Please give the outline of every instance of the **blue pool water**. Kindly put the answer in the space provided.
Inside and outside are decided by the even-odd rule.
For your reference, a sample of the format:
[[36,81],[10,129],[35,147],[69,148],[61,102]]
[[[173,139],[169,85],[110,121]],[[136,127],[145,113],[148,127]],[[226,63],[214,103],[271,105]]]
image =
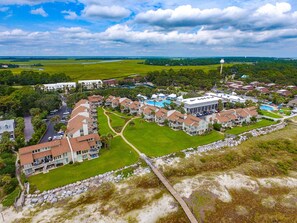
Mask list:
[[261,110],[270,111],[276,110],[274,108],[274,107],[268,105],[262,104],[260,107]]
[[152,100],[147,100],[146,99],[145,104],[158,107],[162,107],[161,108],[165,106],[165,104],[169,104],[172,102],[169,100],[156,101]]

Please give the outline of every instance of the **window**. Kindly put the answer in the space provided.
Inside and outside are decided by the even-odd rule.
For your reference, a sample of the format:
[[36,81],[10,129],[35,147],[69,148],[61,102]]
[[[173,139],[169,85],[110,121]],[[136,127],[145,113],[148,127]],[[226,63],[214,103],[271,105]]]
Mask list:
[[76,152],[78,156],[79,155],[81,154],[81,151],[78,151]]

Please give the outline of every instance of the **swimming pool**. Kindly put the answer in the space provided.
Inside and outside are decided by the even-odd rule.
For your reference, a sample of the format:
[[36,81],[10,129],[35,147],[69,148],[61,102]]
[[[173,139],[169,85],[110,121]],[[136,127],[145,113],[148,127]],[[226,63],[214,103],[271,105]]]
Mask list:
[[147,100],[146,99],[145,104],[149,105],[163,108],[165,105],[165,104],[169,104],[172,102],[169,100],[156,101],[152,100]]
[[263,103],[260,107],[261,110],[269,111],[273,111],[276,109],[274,107],[269,105],[264,104]]

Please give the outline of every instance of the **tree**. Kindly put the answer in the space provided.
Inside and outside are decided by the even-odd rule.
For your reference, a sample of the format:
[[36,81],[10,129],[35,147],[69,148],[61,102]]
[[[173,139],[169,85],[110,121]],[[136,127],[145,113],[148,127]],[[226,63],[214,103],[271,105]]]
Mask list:
[[31,108],[29,111],[31,115],[31,116],[35,116],[40,114],[41,113],[41,109],[39,108]]
[[134,121],[130,121],[129,124],[130,127],[134,127],[135,126],[135,122]]
[[2,137],[0,143],[0,150],[1,152],[8,151],[12,151],[14,150],[15,142],[10,139],[10,133],[8,132],[4,132],[2,135]]
[[53,124],[57,124],[59,121],[60,123],[61,117],[58,115],[53,116],[50,120]]
[[218,123],[214,123],[213,125],[213,129],[218,130],[216,131],[220,131],[222,127],[222,125]]
[[223,103],[221,99],[218,101],[218,111],[222,111],[224,107],[223,108]]

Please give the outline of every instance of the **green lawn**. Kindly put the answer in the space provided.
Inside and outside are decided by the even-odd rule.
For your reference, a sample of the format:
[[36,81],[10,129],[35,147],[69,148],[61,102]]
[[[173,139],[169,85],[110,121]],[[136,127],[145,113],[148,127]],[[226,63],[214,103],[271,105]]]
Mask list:
[[247,131],[249,131],[253,129],[259,128],[271,125],[276,124],[276,122],[264,119],[262,120],[257,122],[257,123],[246,126],[239,127],[241,126],[235,127],[226,131],[226,133],[231,134],[237,135]]
[[138,156],[135,151],[130,148],[120,137],[116,137],[112,139],[112,140],[110,149],[103,149],[99,152],[101,153],[100,157],[89,161],[85,161],[81,163],[72,165],[69,164],[62,167],[57,168],[50,171],[46,174],[39,174],[29,177],[29,181],[31,185],[36,185],[38,189],[42,191],[51,189],[72,183],[81,180],[100,174],[113,170],[121,168],[127,165],[135,164],[138,160]]
[[135,146],[142,152],[149,156],[154,157],[160,156],[176,152],[191,147],[195,147],[213,142],[224,138],[223,135],[215,131],[207,135],[203,136],[188,136],[185,132],[181,131],[175,131],[167,127],[159,127],[156,123],[152,123],[144,122],[138,119],[133,122],[135,122],[135,126],[127,126],[124,133],[125,137]]
[[266,116],[273,118],[282,118],[282,116],[273,112],[266,111],[262,110],[261,113]]
[[107,114],[109,115],[111,121],[111,125],[113,129],[117,132],[121,132],[122,129],[126,122],[127,118],[123,117],[120,117],[112,113]]
[[109,128],[107,118],[104,114],[104,112],[101,106],[100,108],[99,106],[98,111],[98,117],[97,115],[99,130],[100,135],[106,135],[110,133],[113,135],[114,135],[114,132]]
[[[14,73],[19,73],[23,70],[34,70],[38,71],[39,67],[37,68],[31,68],[27,66],[30,65],[39,63],[43,64],[44,72],[53,73],[64,73],[70,76],[73,80],[96,79],[105,79],[129,76],[135,74],[145,75],[150,71],[162,70],[171,69],[177,70],[182,69],[201,69],[207,72],[214,69],[214,70],[218,68],[219,64],[215,65],[195,66],[158,66],[139,64],[144,60],[125,60],[114,62],[106,62],[102,63],[97,60],[77,60],[70,59],[66,60],[34,60],[27,62],[12,62],[12,63],[21,65],[26,67],[11,69]],[[1,60],[0,62],[9,62],[7,61]],[[227,63],[226,66],[230,66]]]

